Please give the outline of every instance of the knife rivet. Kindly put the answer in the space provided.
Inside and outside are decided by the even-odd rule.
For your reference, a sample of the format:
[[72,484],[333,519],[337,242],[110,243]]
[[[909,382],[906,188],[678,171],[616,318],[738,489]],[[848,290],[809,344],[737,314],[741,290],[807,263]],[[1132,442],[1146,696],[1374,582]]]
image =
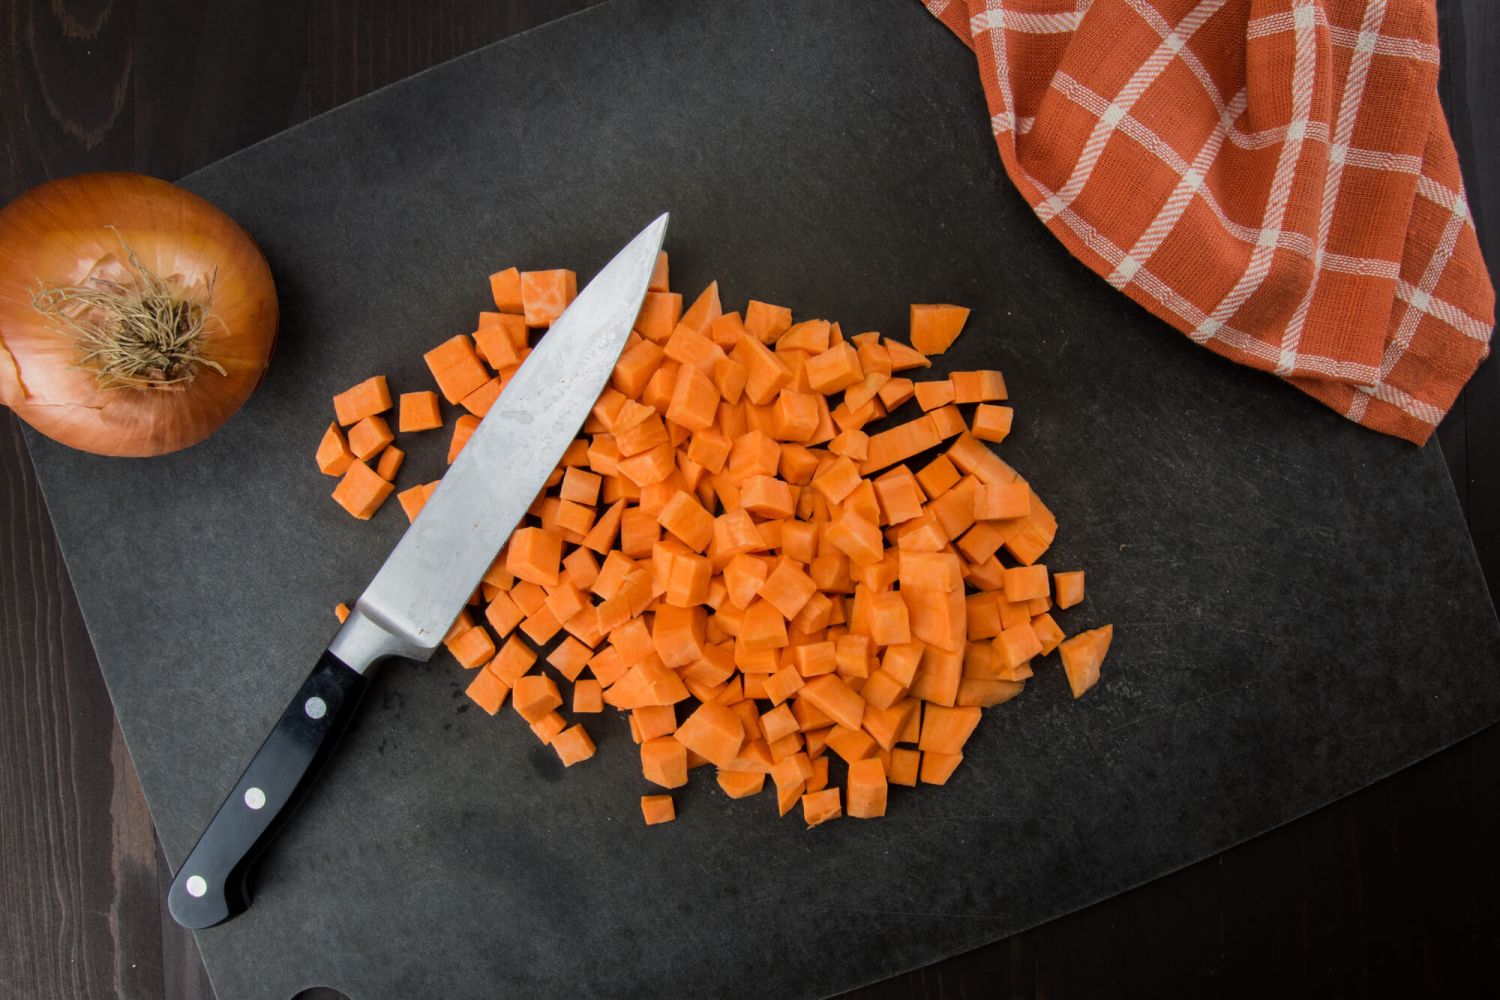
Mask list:
[[258,787],[249,787],[244,794],[244,801],[247,807],[253,810],[259,810],[265,805],[266,801],[265,793]]
[[188,878],[185,883],[186,890],[190,896],[197,898],[204,896],[207,890],[207,884],[203,877],[197,875],[193,875]]
[[320,719],[326,714],[327,707],[325,701],[319,697],[314,696],[307,699],[304,706],[305,714],[310,718],[315,720]]

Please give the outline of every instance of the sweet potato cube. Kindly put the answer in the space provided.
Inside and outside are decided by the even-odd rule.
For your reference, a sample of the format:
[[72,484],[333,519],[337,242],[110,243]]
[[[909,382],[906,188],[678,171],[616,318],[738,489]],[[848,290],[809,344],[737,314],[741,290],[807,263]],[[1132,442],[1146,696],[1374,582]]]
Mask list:
[[956,405],[950,405],[936,408],[927,415],[936,431],[940,440],[945,440],[966,433],[968,429],[963,417]]
[[480,424],[480,418],[470,414],[464,414],[456,420],[448,451],[447,461],[450,465],[455,461],[461,451]]
[[643,705],[632,710],[631,719],[643,742],[649,740],[670,735],[677,729],[676,708],[672,705]]
[[617,465],[618,471],[638,487],[643,488],[667,479],[675,470],[675,450],[670,442],[665,442],[644,452],[621,459]]
[[[529,335],[522,316],[499,313],[481,315],[481,326],[472,335],[477,353],[492,368],[498,372],[512,372],[523,362],[529,350],[528,343]],[[490,323],[483,322],[486,315],[494,318]]]
[[914,788],[918,782],[920,759],[920,751],[897,747],[891,751],[891,759],[889,779],[890,783]]
[[715,518],[694,497],[683,491],[677,490],[658,515],[658,520],[662,527],[696,552],[704,552],[714,538]]
[[665,604],[683,608],[690,608],[704,602],[707,598],[712,576],[712,566],[707,558],[693,554],[675,556],[672,560],[663,596]]
[[882,524],[900,524],[920,516],[923,512],[923,504],[926,499],[916,478],[905,465],[900,465],[874,479],[874,487],[880,508]]
[[1061,629],[1051,615],[1045,612],[1032,618],[1030,622],[1033,632],[1040,645],[1040,655],[1049,655],[1063,640],[1065,636]]
[[486,666],[485,670],[494,674],[513,688],[518,680],[527,674],[536,661],[536,655],[526,643],[513,635],[504,643],[499,652]]
[[923,701],[948,706],[955,704],[957,689],[963,672],[964,654],[962,650],[956,652],[943,649],[936,645],[928,645],[924,650],[921,666],[911,685],[911,695]]
[[790,309],[751,299],[747,306],[743,325],[746,332],[762,343],[772,343],[790,328],[793,314]]
[[[570,681],[576,681],[589,660],[593,655],[593,650],[575,637],[569,636],[556,648],[547,657],[549,663]],[[578,593],[575,588],[572,593]]]
[[648,286],[651,291],[666,291],[669,287],[669,254],[665,251],[659,251]]
[[963,404],[1002,401],[1007,398],[1006,386],[1002,374],[994,370],[954,372],[950,377],[955,393],[954,403]]
[[675,818],[675,809],[673,801],[670,795],[647,795],[641,797],[641,806],[645,824],[649,826],[672,822]]
[[828,736],[826,746],[848,763],[877,756],[878,747],[876,742],[866,731],[849,729],[842,726],[835,726]]
[[888,784],[884,768],[879,759],[874,757],[857,760],[849,765],[847,785],[847,812],[850,817],[867,819],[885,816]]
[[643,739],[640,748],[642,771],[646,780],[661,787],[672,789],[685,786],[688,780],[687,747],[673,734]]
[[745,740],[744,728],[738,716],[727,707],[716,702],[708,702],[700,705],[679,727],[674,737],[689,749],[721,767],[730,767]]
[[872,641],[879,646],[899,645],[912,641],[907,605],[897,590],[871,594],[870,624]]
[[549,587],[556,586],[559,576],[562,540],[557,534],[535,526],[516,529],[509,542],[506,566],[507,570],[519,579]]
[[966,707],[971,706],[985,708],[1001,704],[1015,697],[1024,689],[1024,682],[974,677],[966,674],[961,680],[956,701],[956,705]]
[[579,678],[574,683],[572,695],[572,711],[576,714],[590,714],[603,712],[602,685],[597,679],[589,678]]
[[713,321],[723,314],[717,281],[712,281],[684,313],[680,322],[695,332],[701,333],[707,330]]
[[545,605],[541,609],[527,617],[520,626],[520,631],[533,641],[540,645],[548,642],[561,630],[562,624],[549,609]]
[[785,619],[775,606],[763,599],[758,598],[749,605],[745,612],[738,641],[751,652],[775,649],[786,646],[788,640]]
[[568,541],[578,542],[593,526],[596,512],[592,507],[565,500],[549,498],[548,503],[552,512],[550,518],[544,514],[543,525],[551,530],[559,530]]
[[838,647],[836,641],[824,640],[792,647],[792,662],[801,677],[806,678],[833,673],[838,667]]
[[799,392],[788,388],[782,390],[776,398],[773,410],[773,421],[774,435],[777,440],[788,442],[805,442],[811,440],[818,426],[819,416],[816,397],[810,393]]
[[467,334],[459,334],[423,355],[441,393],[449,403],[458,403],[490,379],[490,373],[475,351],[472,340]]
[[376,414],[363,418],[351,427],[348,433],[348,444],[350,452],[361,461],[367,461],[379,454],[382,450],[394,440],[394,436],[385,420]]
[[556,684],[551,678],[541,674],[528,674],[517,679],[512,686],[512,704],[516,711],[530,723],[535,723],[562,705],[562,699]]
[[910,308],[910,329],[911,347],[925,355],[941,354],[949,348],[961,332],[970,313],[966,307],[948,304],[912,304]]
[[1004,598],[1009,602],[1016,603],[1047,596],[1049,592],[1048,571],[1044,565],[1037,564],[1006,569],[1003,575]]
[[747,378],[744,390],[745,398],[755,405],[770,403],[779,391],[792,383],[792,373],[784,361],[773,353],[753,336],[747,335],[732,350],[731,357],[745,368]]
[[804,820],[810,829],[823,823],[841,817],[841,808],[838,788],[832,788],[804,794],[801,798]]
[[830,504],[842,503],[859,484],[861,480],[859,469],[855,462],[848,456],[841,456],[815,475],[811,483],[812,488],[822,494]]
[[349,426],[366,417],[381,413],[391,408],[392,401],[386,377],[382,375],[367,379],[334,396],[333,400],[337,421],[340,425]]
[[1066,609],[1075,606],[1084,599],[1084,571],[1067,571],[1053,574],[1053,589],[1058,609]]
[[495,646],[487,630],[482,626],[475,626],[464,631],[454,639],[447,643],[447,647],[458,662],[467,669],[475,669],[488,663],[495,654]]
[[934,751],[947,754],[959,754],[980,721],[981,711],[978,707],[947,707],[940,705],[929,705],[924,712],[918,749],[925,751]]
[[805,700],[837,723],[851,729],[858,729],[862,720],[865,702],[838,674],[824,674],[809,680],[803,687],[799,695],[799,700]]
[[[835,455],[845,457],[855,463],[862,462],[868,455],[868,436],[861,429],[841,430],[828,444],[829,451]],[[857,463],[854,469],[857,475]]]
[[332,476],[342,476],[356,459],[348,445],[346,439],[337,422],[331,422],[316,451],[316,461],[321,473]]
[[525,615],[531,615],[538,611],[545,605],[547,594],[541,586],[533,582],[523,580],[514,584],[509,592],[510,596]]
[[481,417],[486,415],[503,390],[504,381],[498,376],[487,380],[461,399],[460,404],[472,414]]
[[795,504],[790,485],[772,476],[759,475],[751,477],[744,482],[740,492],[740,503],[747,511],[768,518],[784,518],[794,516]]
[[682,295],[664,290],[649,290],[645,296],[635,322],[635,330],[650,342],[665,342],[681,319],[683,308]]
[[710,473],[717,473],[723,470],[731,451],[731,442],[726,436],[713,428],[693,433],[690,438],[687,455],[690,460],[702,466]]
[[795,717],[788,706],[784,704],[777,704],[774,708],[761,715],[759,722],[763,735],[769,744],[773,744],[777,741],[798,733],[798,725]]
[[588,666],[590,671],[599,682],[602,688],[608,688],[616,682],[626,673],[627,669],[615,648],[611,646],[606,646],[595,655],[589,662]]
[[820,319],[804,320],[792,326],[776,340],[775,350],[779,353],[799,351],[811,356],[829,349],[831,341],[831,325],[828,321]]
[[1112,639],[1113,626],[1108,625],[1082,633],[1063,641],[1058,648],[1074,698],[1079,698],[1098,681],[1100,669]]
[[996,443],[1003,441],[1010,432],[1012,427],[1013,411],[1010,407],[987,404],[982,404],[977,407],[973,420],[972,429],[973,436],[981,440]]
[[555,735],[550,743],[566,768],[592,757],[596,750],[595,745],[582,724],[576,724]]
[[517,314],[523,312],[522,290],[520,273],[517,268],[513,267],[492,274],[489,278],[493,299],[497,309],[504,313]]
[[508,685],[487,669],[478,673],[465,689],[466,696],[492,717],[496,715],[509,693]]
[[332,493],[333,499],[354,517],[363,520],[369,520],[389,495],[394,491],[394,486],[361,461],[353,461]]
[[950,552],[927,552],[900,550],[899,555],[899,578],[903,587],[921,587],[942,590],[953,590],[962,587],[962,566],[958,557]]
[[845,510],[829,526],[824,537],[855,564],[863,566],[880,562],[884,556],[883,539],[874,521],[861,516],[854,512]]
[[958,541],[958,548],[970,565],[978,565],[987,563],[1004,541],[1005,535],[993,523],[981,521],[970,528]]
[[520,278],[522,301],[526,325],[532,327],[549,327],[563,312],[577,295],[576,273],[565,268],[541,271],[522,272]]
[[885,340],[882,345],[886,348],[893,372],[898,372],[920,367],[930,368],[933,364],[926,355],[908,345],[892,340]]
[[966,635],[969,641],[974,642],[993,638],[998,635],[1002,627],[998,603],[993,593],[983,593],[969,596],[965,599],[966,613]]
[[530,723],[529,727],[537,739],[545,746],[551,745],[554,738],[567,728],[567,723],[560,713],[553,711],[544,716],[536,722]]
[[809,388],[826,396],[859,383],[864,375],[856,350],[847,343],[840,343],[809,357],[805,363],[804,372]]
[[981,484],[976,495],[975,517],[980,520],[1006,520],[1024,517],[1030,513],[1030,488],[1024,481],[1005,484]]
[[1028,621],[1024,619],[1015,625],[1002,629],[1000,634],[994,641],[994,647],[1001,666],[1013,670],[1041,652],[1041,642]]
[[700,369],[689,364],[679,368],[666,411],[667,418],[680,426],[696,431],[702,431],[712,427],[716,419],[721,396],[720,391],[711,378]]
[[951,403],[955,400],[955,388],[950,380],[918,382],[915,386],[915,396],[919,405],[924,412],[933,410]]
[[375,470],[380,477],[389,481],[394,480],[404,462],[405,452],[401,449],[392,444],[384,448],[379,455],[376,465]]
[[916,474],[917,481],[928,498],[938,498],[957,483],[961,477],[958,471],[949,458],[941,454]]
[[921,751],[920,778],[923,783],[942,785],[947,782],[963,759],[963,754],[946,754],[934,751]]
[[787,620],[794,618],[816,591],[816,583],[792,560],[788,559],[780,562],[769,575],[759,589],[758,596],[773,606]]
[[746,798],[758,794],[763,790],[766,775],[762,773],[750,773],[719,770],[716,780],[729,798],[734,799]]
[[867,459],[861,464],[860,473],[868,475],[895,463],[904,461],[930,448],[937,446],[943,439],[938,427],[927,414],[920,418],[888,429],[870,436]]

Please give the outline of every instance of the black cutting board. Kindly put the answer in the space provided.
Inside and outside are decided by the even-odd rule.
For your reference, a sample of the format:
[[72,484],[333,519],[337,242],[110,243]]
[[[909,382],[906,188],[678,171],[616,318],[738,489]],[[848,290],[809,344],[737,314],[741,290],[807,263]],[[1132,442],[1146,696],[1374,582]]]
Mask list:
[[[914,0],[737,3],[619,0],[420,75],[201,171],[184,182],[238,217],[267,251],[283,299],[282,341],[265,383],[241,414],[207,443],[161,460],[110,461],[29,438],[91,636],[170,861],[179,863],[333,630],[330,606],[358,594],[406,523],[392,503],[368,526],[338,511],[311,459],[334,392],[380,371],[401,391],[428,386],[420,351],[474,324],[490,269],[570,265],[586,277],[656,213],[670,209],[674,284],[690,294],[717,276],[731,308],[753,295],[861,328],[903,335],[908,301],[965,302],[975,314],[944,366],[1003,368],[1018,416],[1002,454],[1032,480],[1063,523],[1049,563],[1089,569],[1089,600],[1064,616],[1072,629],[1113,621],[1117,637],[1098,689],[1076,704],[1052,660],[1017,701],[989,713],[948,787],[895,791],[887,819],[804,829],[795,816],[779,822],[768,797],[729,803],[703,770],[680,795],[677,823],[645,829],[636,799],[646,788],[622,719],[590,721],[600,755],[566,774],[516,718],[466,710],[463,672],[444,655],[431,665],[391,664],[377,677],[362,720],[266,862],[251,912],[197,937],[221,998],[287,997],[306,985],[334,985],[354,997],[805,996],[834,992],[982,944],[1190,863],[1381,777],[1500,718],[1500,632],[1436,447],[1418,448],[1353,426],[1279,382],[1214,358],[1116,294],[1057,246],[1002,177],[972,55]],[[443,440],[415,444],[402,486],[438,473]]]

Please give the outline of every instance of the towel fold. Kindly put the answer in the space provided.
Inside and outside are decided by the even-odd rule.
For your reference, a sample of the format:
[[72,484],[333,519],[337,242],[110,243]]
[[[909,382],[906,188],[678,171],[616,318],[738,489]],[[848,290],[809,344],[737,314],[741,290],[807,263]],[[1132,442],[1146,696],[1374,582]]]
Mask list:
[[926,6],[975,51],[1002,160],[1012,181],[1051,231],[1082,261],[1123,292],[1200,344],[1232,360],[1276,374],[1363,426],[1425,443],[1487,352],[1494,323],[1494,294],[1470,217],[1455,150],[1437,95],[1437,22],[1432,0],[924,0]]

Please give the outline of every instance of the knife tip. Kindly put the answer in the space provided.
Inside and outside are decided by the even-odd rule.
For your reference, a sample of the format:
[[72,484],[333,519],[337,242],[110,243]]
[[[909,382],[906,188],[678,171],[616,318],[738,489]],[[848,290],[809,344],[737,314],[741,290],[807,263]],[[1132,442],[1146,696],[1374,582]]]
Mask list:
[[664,212],[659,216],[643,230],[637,239],[647,242],[656,243],[658,250],[663,241],[667,227],[670,213]]

